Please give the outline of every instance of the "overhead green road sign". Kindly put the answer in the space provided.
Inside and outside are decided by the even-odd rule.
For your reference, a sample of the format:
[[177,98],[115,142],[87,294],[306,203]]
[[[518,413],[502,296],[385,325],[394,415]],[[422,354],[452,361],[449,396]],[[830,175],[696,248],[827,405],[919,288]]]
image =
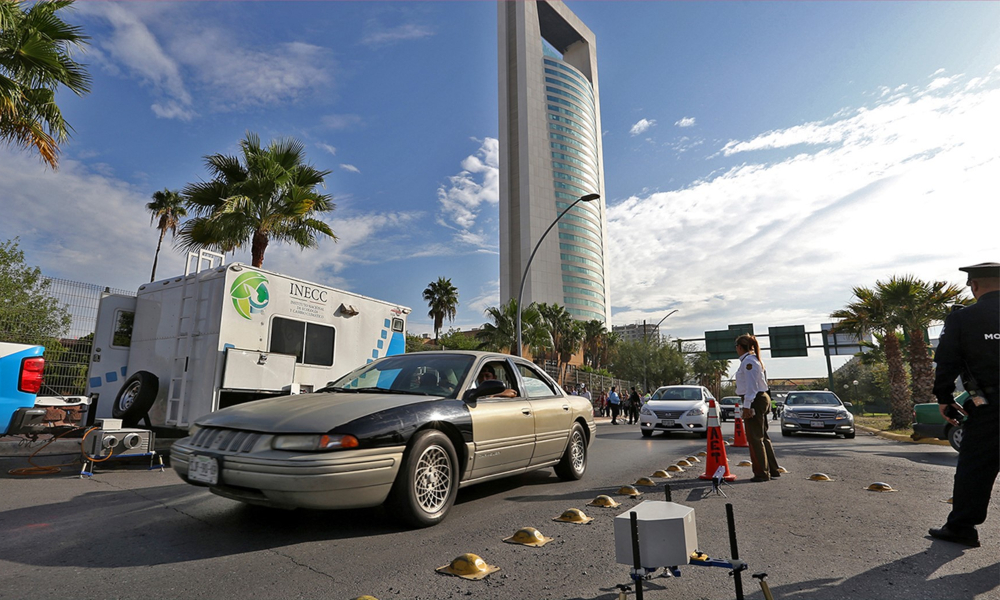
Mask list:
[[808,346],[804,325],[795,325],[797,326],[768,327],[768,334],[770,345],[770,355],[775,358],[782,357],[801,357],[808,356]]
[[708,331],[705,332],[706,349],[709,355],[712,360],[734,359],[738,358],[735,348],[735,339],[744,333],[753,335],[753,324],[738,324],[736,325],[729,325],[728,330]]

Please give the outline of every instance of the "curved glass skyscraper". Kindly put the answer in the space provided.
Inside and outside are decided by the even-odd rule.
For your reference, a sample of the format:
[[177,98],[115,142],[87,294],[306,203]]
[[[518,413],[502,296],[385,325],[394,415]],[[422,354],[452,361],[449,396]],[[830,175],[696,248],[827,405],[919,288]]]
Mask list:
[[581,196],[598,193],[602,200],[577,204],[548,236],[536,255],[526,281],[524,302],[559,303],[578,319],[610,322],[610,302],[607,292],[606,228],[599,98],[594,34],[561,2],[499,2],[500,87],[500,149],[501,301],[516,297],[524,267],[537,241],[560,213]]

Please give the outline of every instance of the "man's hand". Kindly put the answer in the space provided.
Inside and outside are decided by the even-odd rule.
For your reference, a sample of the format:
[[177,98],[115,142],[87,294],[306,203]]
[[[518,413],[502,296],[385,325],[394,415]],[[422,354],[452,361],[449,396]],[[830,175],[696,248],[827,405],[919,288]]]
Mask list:
[[949,416],[948,411],[949,408],[953,408],[962,415],[966,415],[965,410],[959,405],[954,402],[950,404],[939,404],[939,410],[943,418],[953,426],[958,426],[959,422],[955,419]]
[[754,414],[754,410],[752,408],[746,407],[742,409],[742,419],[744,420],[748,419],[753,418]]

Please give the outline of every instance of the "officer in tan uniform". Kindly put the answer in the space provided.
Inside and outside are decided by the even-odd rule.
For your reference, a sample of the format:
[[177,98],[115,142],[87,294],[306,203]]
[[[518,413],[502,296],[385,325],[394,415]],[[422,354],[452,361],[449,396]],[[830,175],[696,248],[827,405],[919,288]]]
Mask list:
[[745,424],[754,475],[750,481],[760,482],[780,477],[779,468],[767,431],[768,427],[767,421],[771,400],[767,393],[768,387],[763,366],[759,359],[761,347],[754,336],[743,334],[736,339],[736,347],[741,362],[736,374],[736,392],[741,398],[742,418]]

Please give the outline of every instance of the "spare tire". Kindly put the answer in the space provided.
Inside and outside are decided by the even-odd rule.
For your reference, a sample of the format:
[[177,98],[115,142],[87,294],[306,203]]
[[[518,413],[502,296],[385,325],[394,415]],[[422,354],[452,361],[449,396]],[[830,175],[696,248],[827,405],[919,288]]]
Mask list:
[[122,419],[125,427],[135,426],[148,412],[152,406],[157,396],[159,384],[157,377],[151,373],[140,370],[127,379],[120,390],[115,400],[112,412],[114,418]]

